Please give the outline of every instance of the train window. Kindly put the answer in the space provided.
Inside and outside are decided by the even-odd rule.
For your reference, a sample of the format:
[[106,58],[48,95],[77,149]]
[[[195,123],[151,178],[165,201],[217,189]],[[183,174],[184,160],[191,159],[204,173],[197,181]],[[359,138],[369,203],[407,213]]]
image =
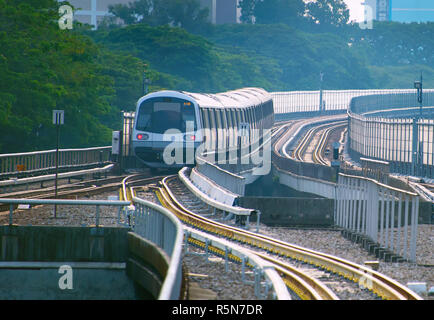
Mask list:
[[222,128],[221,115],[220,116],[221,112],[220,110],[215,110],[216,115],[217,127],[217,128],[221,129],[219,128]]
[[137,118],[136,129],[139,130],[146,131],[150,131],[152,130],[151,123],[152,105],[153,104],[149,102],[145,102],[141,104]]
[[236,110],[237,120],[237,126],[241,121],[242,123],[242,119],[241,110]]
[[211,126],[209,127],[213,128],[216,128],[216,123],[214,109],[209,109],[210,119],[210,124]]
[[202,120],[204,129],[205,128],[210,128],[209,114],[209,110],[207,109],[201,109],[202,115]]
[[[136,129],[144,131],[148,131],[158,133],[163,133],[169,129],[177,129],[184,132],[189,129],[196,130],[195,111],[194,105],[191,102],[180,99],[164,97],[165,98],[157,98],[144,101],[140,106],[137,120]],[[188,124],[190,121],[191,125]]]
[[191,105],[187,105],[189,106],[184,106],[182,112],[181,111],[182,118],[181,125],[181,129],[183,132],[194,131],[196,130],[195,111],[194,107]]
[[239,111],[240,121],[241,122],[245,122],[246,116],[245,118],[245,114],[246,110],[244,109],[243,109]]
[[233,136],[234,138],[234,123],[232,117],[232,110],[230,109],[228,109],[227,112],[228,127],[229,141],[229,146],[234,145]]
[[252,118],[251,113],[252,115],[252,110],[253,109],[249,108],[247,110],[247,122],[250,123],[250,127],[252,127]]
[[221,111],[222,125],[223,128],[228,128],[228,123],[226,115],[227,111],[226,109],[222,109]]
[[237,118],[236,111],[232,109],[231,112],[232,117],[234,126],[235,128],[235,124],[239,123],[238,122]]

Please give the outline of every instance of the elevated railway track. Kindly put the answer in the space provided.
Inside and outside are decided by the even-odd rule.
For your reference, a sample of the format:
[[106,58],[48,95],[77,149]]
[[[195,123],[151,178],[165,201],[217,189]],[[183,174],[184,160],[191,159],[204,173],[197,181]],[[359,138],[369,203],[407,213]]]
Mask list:
[[[420,299],[420,297],[397,282],[367,267],[353,263],[337,257],[283,242],[275,239],[240,228],[225,224],[196,213],[189,209],[178,200],[179,194],[188,195],[187,189],[180,191],[181,186],[174,176],[163,178],[159,186],[155,187],[155,191],[162,205],[169,209],[184,223],[188,225],[251,247],[251,250],[266,252],[258,255],[276,265],[276,269],[293,292],[298,292],[303,299],[336,299],[337,295],[320,281],[305,272],[287,266],[288,261],[300,261],[335,274],[354,283],[356,288],[361,290],[368,289],[376,295],[372,296],[387,299]],[[278,256],[288,259],[287,263],[279,261]],[[137,187],[129,191],[133,194],[141,188]],[[198,203],[196,198],[189,201]]]

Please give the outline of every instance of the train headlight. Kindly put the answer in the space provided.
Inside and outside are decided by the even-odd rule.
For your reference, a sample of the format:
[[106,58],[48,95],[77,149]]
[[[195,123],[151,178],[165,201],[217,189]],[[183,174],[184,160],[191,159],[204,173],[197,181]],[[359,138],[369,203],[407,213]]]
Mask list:
[[184,138],[185,141],[195,141],[196,137],[195,135],[185,135]]
[[149,135],[145,134],[139,134],[141,133],[137,134],[137,136],[136,136],[138,140],[147,140],[149,137]]

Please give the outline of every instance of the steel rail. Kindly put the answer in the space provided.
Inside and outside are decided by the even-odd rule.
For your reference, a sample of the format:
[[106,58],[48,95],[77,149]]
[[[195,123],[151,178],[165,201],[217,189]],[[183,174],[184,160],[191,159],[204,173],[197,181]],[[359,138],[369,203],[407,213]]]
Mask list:
[[330,255],[283,242],[264,235],[258,234],[226,225],[207,219],[192,212],[182,206],[176,199],[167,184],[168,176],[161,181],[162,187],[162,193],[168,202],[173,202],[172,206],[174,213],[178,215],[181,220],[191,225],[212,233],[217,234],[264,249],[273,253],[282,255],[327,269],[357,283],[369,283],[368,288],[379,296],[385,299],[400,300],[413,299],[417,300],[421,299],[418,295],[396,281],[382,274],[364,266]]
[[325,129],[323,134],[312,155],[312,156],[314,163],[316,163],[328,166],[330,164],[323,157],[322,155],[324,154],[324,149],[328,140],[330,133],[334,130],[340,127],[346,126],[347,121],[340,121],[336,123],[338,124],[333,125],[326,129]]
[[304,300],[339,300],[339,297],[330,289],[320,281],[306,274],[289,264],[267,255],[257,252],[254,253],[265,260],[269,261],[275,265],[275,268],[280,274],[289,288],[295,292]]
[[[304,161],[303,156],[307,148],[311,142],[313,138],[314,135],[325,128],[330,127],[334,127],[335,125],[344,123],[346,120],[342,121],[338,120],[330,123],[322,124],[312,127],[303,137],[301,143],[300,142],[294,152],[294,158],[299,161]],[[320,143],[317,145],[321,146],[321,143],[325,143],[326,139],[324,141],[325,132],[321,137]],[[322,164],[327,165],[326,163],[322,163],[322,162],[314,158],[316,156],[314,155],[313,154],[314,162],[314,163],[318,163]]]
[[343,115],[339,115],[323,117],[320,117],[312,119],[306,119],[296,122],[294,126],[284,134],[282,136],[279,140],[287,141],[281,146],[279,142],[279,148],[282,152],[282,155],[287,158],[292,158],[287,152],[286,150],[289,144],[293,142],[294,139],[298,136],[305,126],[310,125],[318,124],[326,122],[343,120],[347,118],[347,114]]
[[[302,299],[323,300],[322,296],[308,282],[312,283],[316,281],[313,279],[307,281],[295,273],[282,267],[277,265],[277,260],[270,258],[267,259],[263,259],[268,261],[273,265],[275,269],[280,275],[285,284],[292,290],[298,294],[299,294]],[[190,223],[193,221],[188,217],[191,216],[200,220],[201,216],[194,213],[185,208],[170,195],[164,187],[158,189],[156,193],[162,205],[175,214],[183,222],[197,228],[198,224]],[[199,228],[200,229],[210,233],[211,228]],[[202,220],[206,226],[208,220],[213,221],[206,218]],[[257,253],[249,250],[253,254],[261,258]]]

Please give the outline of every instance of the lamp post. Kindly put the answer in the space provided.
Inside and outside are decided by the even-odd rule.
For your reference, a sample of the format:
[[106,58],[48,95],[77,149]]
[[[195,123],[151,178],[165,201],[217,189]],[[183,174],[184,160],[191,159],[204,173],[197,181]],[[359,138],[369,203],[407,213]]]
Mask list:
[[[422,163],[422,158],[423,142],[419,140],[419,135],[418,120],[420,121],[422,117],[423,95],[423,79],[421,73],[420,81],[414,81],[414,88],[417,89],[417,99],[420,105],[419,112],[419,116],[417,119],[416,115],[413,120],[413,132],[412,151],[413,155],[412,162],[412,174],[415,175],[417,174],[417,168],[418,163]],[[423,134],[422,137],[423,140]]]
[[417,99],[420,105],[419,114],[419,118],[422,118],[422,114],[423,96],[423,80],[422,75],[421,73],[420,80],[421,81],[415,81],[414,84],[414,88],[417,89]]

